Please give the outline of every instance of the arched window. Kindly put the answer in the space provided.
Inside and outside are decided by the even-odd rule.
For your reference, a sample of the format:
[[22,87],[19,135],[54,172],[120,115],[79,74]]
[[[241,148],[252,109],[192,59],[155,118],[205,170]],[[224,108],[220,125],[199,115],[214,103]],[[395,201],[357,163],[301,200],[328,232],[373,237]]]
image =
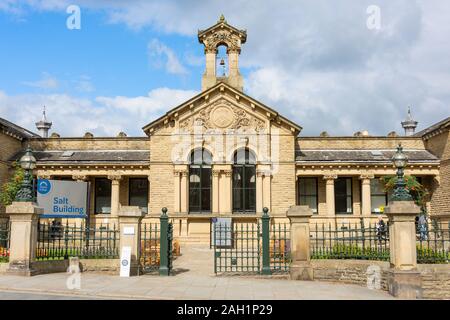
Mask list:
[[254,154],[247,149],[240,149],[234,154],[233,175],[233,212],[252,213],[256,213],[256,158]]
[[211,169],[212,157],[211,153],[204,149],[195,149],[191,154],[190,158],[189,177],[189,213],[211,213]]

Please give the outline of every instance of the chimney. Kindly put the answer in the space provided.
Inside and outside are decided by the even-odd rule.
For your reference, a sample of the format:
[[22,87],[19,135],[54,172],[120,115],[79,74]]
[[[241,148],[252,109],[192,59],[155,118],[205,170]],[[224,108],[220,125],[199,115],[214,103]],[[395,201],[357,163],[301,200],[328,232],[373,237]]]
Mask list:
[[40,121],[36,123],[36,127],[43,138],[48,138],[48,132],[52,125],[52,122],[49,122],[46,117],[46,114],[45,107],[44,105],[43,111],[43,115],[41,120]]
[[411,115],[411,109],[409,106],[408,111],[408,115],[406,120],[402,122],[401,123],[401,124],[405,131],[405,136],[413,136],[415,132],[415,130],[418,124],[418,122],[413,120],[412,116]]

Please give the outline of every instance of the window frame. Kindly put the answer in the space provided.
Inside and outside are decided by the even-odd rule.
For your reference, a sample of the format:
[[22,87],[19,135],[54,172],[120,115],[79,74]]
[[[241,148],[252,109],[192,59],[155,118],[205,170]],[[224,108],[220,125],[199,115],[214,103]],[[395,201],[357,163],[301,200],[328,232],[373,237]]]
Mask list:
[[[335,211],[335,215],[352,215],[354,214],[353,203],[353,196],[354,198],[353,191],[353,178],[351,177],[339,177],[334,180],[334,193]],[[349,197],[350,199],[350,207],[351,211],[349,213],[348,211],[344,212],[338,212],[337,209],[337,201],[338,195],[336,191],[336,185],[337,181],[342,180],[346,179],[344,180],[350,180],[350,194],[349,196],[346,192],[345,199],[346,197],[346,203]],[[346,191],[347,189],[347,184],[346,186]]]
[[[207,149],[203,148],[203,149],[195,149],[191,151],[190,156],[189,170],[188,179],[188,189],[189,195],[188,214],[211,214],[212,212],[212,155]],[[199,169],[200,174],[198,179],[200,179],[198,188],[191,188],[191,181],[192,169]],[[199,202],[198,204],[199,210],[192,208],[191,193],[193,189],[199,190]],[[209,209],[205,211],[202,207],[202,203],[203,191],[209,189]],[[209,181],[209,187],[207,188],[203,187],[203,179],[204,169],[208,169]],[[200,150],[202,153],[202,163],[195,163],[194,153]],[[210,157],[211,163],[206,163],[204,157],[205,153],[208,153]]]
[[[319,182],[318,177],[311,177],[303,176],[297,178],[297,205],[301,205],[301,203],[300,199],[302,196],[309,197],[314,197],[316,206],[315,211],[316,209],[315,213],[313,208],[309,209],[313,210],[313,214],[318,214],[318,208],[319,200],[318,202],[319,186],[318,187]],[[300,180],[314,180],[315,182],[315,194],[302,194],[301,191],[300,184]]]
[[[110,215],[111,213],[111,199],[112,183],[110,179],[103,177],[95,177],[94,180],[94,215]],[[98,212],[97,209],[97,200],[98,182],[99,180],[108,181],[109,183],[110,192],[109,194],[110,202],[109,206],[110,208],[110,212],[108,213],[102,212]]]
[[[149,183],[148,178],[140,177],[132,177],[128,178],[128,205],[132,206],[134,204],[131,204],[131,187],[132,181],[136,181],[141,180],[146,181],[147,188],[146,197],[146,201],[147,205],[144,207],[139,207],[141,208],[145,208],[148,212],[149,194]],[[144,212],[149,213],[147,212],[143,210]]]
[[[232,176],[232,182],[231,180],[232,188],[232,210],[233,214],[256,214],[256,206],[257,208],[256,199],[257,187],[256,182],[257,178],[256,161],[256,156],[250,149],[246,148],[242,148],[235,151],[233,155]],[[254,187],[245,186],[247,175],[250,169],[253,170],[255,179]],[[236,169],[242,169],[242,186],[238,188],[234,185]],[[240,201],[241,202],[239,207],[235,206],[235,193],[237,189],[239,189]],[[243,149],[245,153],[244,158],[244,163],[238,163],[238,152],[241,152]],[[250,202],[250,206],[246,203],[246,199],[249,191],[253,190],[253,196]],[[251,154],[252,159],[249,158]],[[251,205],[253,201],[253,207]]]
[[380,178],[375,177],[374,179],[371,179],[370,191],[371,195],[371,214],[382,214],[382,212],[377,212],[372,210],[373,200],[374,197],[380,198],[384,196],[385,201],[385,205],[384,206],[386,207],[388,203],[388,192],[384,192],[383,194],[379,193],[376,193],[372,192],[372,181],[378,181],[378,183],[381,183],[379,179]]

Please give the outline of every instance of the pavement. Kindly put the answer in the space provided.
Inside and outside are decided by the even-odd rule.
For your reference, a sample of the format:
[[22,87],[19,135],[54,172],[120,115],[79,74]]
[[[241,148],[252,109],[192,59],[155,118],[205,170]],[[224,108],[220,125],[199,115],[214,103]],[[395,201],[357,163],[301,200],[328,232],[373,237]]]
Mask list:
[[196,245],[188,245],[183,248],[183,254],[174,261],[175,276],[164,277],[149,274],[137,277],[123,278],[118,276],[87,272],[80,275],[80,287],[76,289],[70,289],[67,285],[69,275],[65,273],[58,273],[28,277],[24,277],[8,275],[0,275],[0,299],[18,299],[22,296],[27,296],[31,299],[45,299],[52,296],[57,296],[61,299],[175,299],[227,300],[232,299],[241,300],[246,299],[269,300],[276,299],[300,300],[304,299],[319,300],[335,299],[342,300],[369,300],[394,299],[389,294],[383,291],[369,289],[361,286],[313,281],[294,281],[286,279],[243,276],[215,276],[213,268],[213,253],[208,247]]

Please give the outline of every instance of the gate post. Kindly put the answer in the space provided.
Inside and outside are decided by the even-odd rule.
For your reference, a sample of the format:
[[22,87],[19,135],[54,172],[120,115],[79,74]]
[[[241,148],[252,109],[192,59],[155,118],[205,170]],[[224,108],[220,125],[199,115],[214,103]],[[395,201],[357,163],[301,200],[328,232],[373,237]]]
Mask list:
[[160,260],[159,275],[164,276],[168,276],[170,272],[169,265],[169,245],[168,241],[169,233],[169,227],[167,211],[168,211],[166,207],[162,207],[162,213],[160,217]]
[[119,214],[119,228],[120,232],[119,245],[120,249],[119,254],[121,255],[123,247],[131,247],[130,275],[132,276],[140,274],[139,266],[140,254],[140,223],[144,216],[144,214],[138,206],[121,206]]
[[291,255],[290,278],[294,280],[313,280],[314,276],[310,260],[311,260],[310,253],[310,228],[309,221],[313,213],[311,209],[307,206],[291,206],[287,212],[287,216],[290,220],[291,227],[290,232],[291,241],[290,245],[291,249]]
[[17,275],[30,276],[34,273],[32,266],[32,264],[35,260],[36,252],[36,247],[38,239],[38,225],[39,215],[43,213],[43,209],[36,206],[35,203],[29,202],[13,202],[12,204],[6,207],[6,212],[10,217],[10,251],[9,266],[6,272]]
[[262,274],[265,275],[271,275],[270,262],[270,217],[268,214],[268,208],[264,206],[263,210],[263,214],[261,218],[262,222]]
[[390,269],[388,273],[388,283],[389,293],[394,296],[405,299],[414,299],[422,297],[421,278],[420,272],[417,269],[416,233],[415,228],[415,216],[421,212],[420,208],[412,201],[392,201],[385,209],[385,213],[389,219],[390,264]]

